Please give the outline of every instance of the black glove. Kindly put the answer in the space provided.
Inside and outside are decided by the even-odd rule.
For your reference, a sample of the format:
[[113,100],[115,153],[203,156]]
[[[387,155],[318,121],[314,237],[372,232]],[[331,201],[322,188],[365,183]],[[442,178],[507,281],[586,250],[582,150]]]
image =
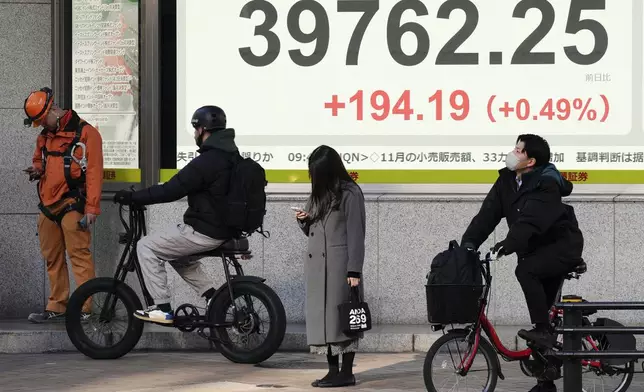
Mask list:
[[513,252],[508,252],[506,245],[504,240],[495,244],[493,248],[493,252],[497,254],[499,256],[505,256],[512,253]]
[[115,204],[116,203],[124,205],[129,205],[133,204],[132,201],[132,196],[133,192],[132,191],[124,190],[119,190],[121,191],[117,191],[113,199]]

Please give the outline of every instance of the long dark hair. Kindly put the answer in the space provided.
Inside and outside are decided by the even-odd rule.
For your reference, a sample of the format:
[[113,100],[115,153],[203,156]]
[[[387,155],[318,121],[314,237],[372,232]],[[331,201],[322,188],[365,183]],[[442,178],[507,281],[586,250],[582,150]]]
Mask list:
[[327,215],[330,210],[338,208],[341,201],[342,189],[343,183],[355,183],[348,173],[339,154],[332,148],[325,145],[321,145],[312,152],[309,158],[308,166],[312,187],[312,191],[309,200],[309,212],[312,222],[321,219]]

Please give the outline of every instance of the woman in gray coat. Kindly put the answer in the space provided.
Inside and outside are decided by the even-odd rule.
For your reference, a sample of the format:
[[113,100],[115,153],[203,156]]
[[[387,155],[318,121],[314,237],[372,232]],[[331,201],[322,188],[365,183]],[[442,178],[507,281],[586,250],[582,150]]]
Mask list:
[[[364,199],[361,189],[349,176],[338,153],[329,146],[321,146],[314,150],[309,159],[309,174],[312,185],[312,191],[304,210],[296,210],[296,217],[303,232],[308,238],[308,247],[304,263],[306,283],[306,322],[307,342],[312,352],[328,356],[329,372],[325,377],[312,383],[313,387],[335,387],[355,385],[355,378],[352,370],[355,354],[361,334],[348,336],[343,333],[340,323],[338,305],[348,300],[351,287],[358,286],[361,298],[364,292],[361,281],[365,250],[365,208]],[[342,355],[342,369],[339,368],[339,355]]]

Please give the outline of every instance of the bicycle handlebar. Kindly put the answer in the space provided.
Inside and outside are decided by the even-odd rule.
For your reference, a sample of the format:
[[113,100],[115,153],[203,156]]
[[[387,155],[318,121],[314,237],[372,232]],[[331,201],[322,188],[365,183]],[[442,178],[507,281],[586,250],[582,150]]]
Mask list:
[[[495,261],[499,259],[498,253],[494,253],[493,250],[493,248],[491,248],[489,252],[486,253],[484,257],[480,259],[481,263],[489,264],[490,262]],[[480,252],[476,251],[475,253],[479,254],[480,256]]]
[[[119,203],[119,218],[123,227],[127,233],[131,233],[135,227],[137,231],[143,228],[143,232],[145,235],[145,228],[143,227],[145,222],[144,213],[146,209],[144,206],[140,206],[132,204],[128,205]],[[129,224],[126,220],[123,213],[126,206],[130,208],[128,210],[129,214]]]
[[493,249],[490,250],[490,251],[486,253],[485,260],[487,262],[496,261],[500,259],[500,256],[496,253],[493,252]]

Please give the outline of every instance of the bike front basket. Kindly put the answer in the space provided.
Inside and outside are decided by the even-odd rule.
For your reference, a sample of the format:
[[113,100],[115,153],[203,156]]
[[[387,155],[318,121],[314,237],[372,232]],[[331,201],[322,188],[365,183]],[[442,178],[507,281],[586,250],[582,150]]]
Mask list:
[[435,284],[426,284],[426,293],[428,317],[428,322],[435,324],[468,324],[476,322],[479,316],[480,306],[484,285]]

